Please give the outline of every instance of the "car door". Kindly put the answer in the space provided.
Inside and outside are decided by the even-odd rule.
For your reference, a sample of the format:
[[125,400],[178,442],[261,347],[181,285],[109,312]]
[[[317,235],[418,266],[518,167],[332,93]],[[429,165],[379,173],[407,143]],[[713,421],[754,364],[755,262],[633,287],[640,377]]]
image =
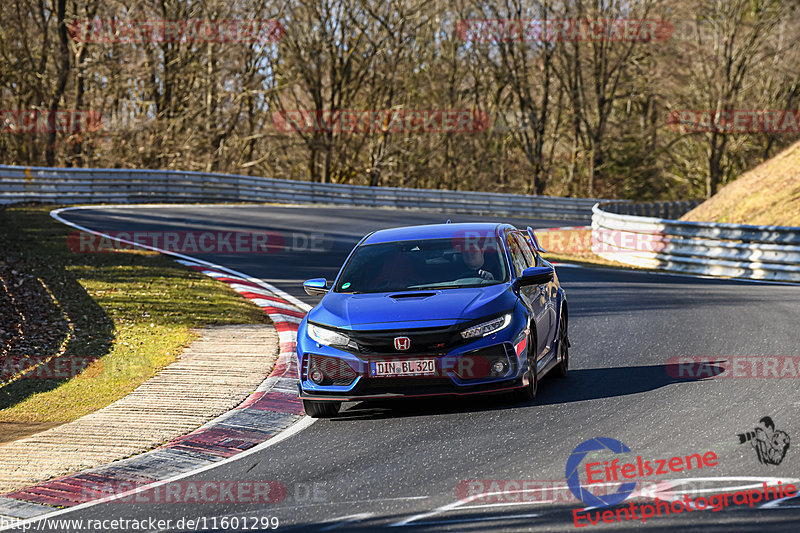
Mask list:
[[[545,286],[525,286],[520,288],[520,296],[525,302],[531,311],[536,330],[537,344],[536,350],[537,356],[537,362],[546,351],[549,343],[550,320],[547,307],[547,292]],[[507,242],[511,256],[515,276],[519,277],[524,269],[535,265],[533,256],[523,236],[517,232],[508,232],[507,237]]]
[[[557,279],[554,274],[553,280],[546,285],[547,301],[547,305],[549,317],[550,330],[549,343],[550,347],[552,348],[557,340],[558,316],[558,286]],[[539,266],[545,266],[554,269],[553,265],[544,259],[540,259]]]
[[[558,286],[557,279],[555,275],[553,280],[543,287],[545,290],[546,303],[549,322],[549,329],[547,350],[551,349],[557,339],[558,315]],[[529,235],[526,232],[523,236],[525,242],[526,248],[530,250],[534,260],[534,266],[554,268],[552,264],[542,258],[537,251]]]

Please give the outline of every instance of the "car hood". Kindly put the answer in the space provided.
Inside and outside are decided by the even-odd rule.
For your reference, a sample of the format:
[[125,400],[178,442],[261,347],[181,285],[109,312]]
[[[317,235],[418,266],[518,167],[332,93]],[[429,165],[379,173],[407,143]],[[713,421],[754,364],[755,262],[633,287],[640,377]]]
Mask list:
[[329,292],[316,307],[309,312],[308,321],[344,329],[373,330],[397,328],[400,323],[407,328],[441,326],[447,326],[480,318],[512,309],[516,301],[516,297],[511,290],[510,284],[505,283],[483,287],[419,291],[355,294]]

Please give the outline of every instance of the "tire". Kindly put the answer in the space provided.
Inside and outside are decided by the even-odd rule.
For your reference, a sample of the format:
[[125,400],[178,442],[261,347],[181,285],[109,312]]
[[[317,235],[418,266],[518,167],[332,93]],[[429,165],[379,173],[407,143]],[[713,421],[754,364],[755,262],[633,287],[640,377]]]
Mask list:
[[528,368],[526,373],[529,377],[529,381],[528,385],[516,390],[512,391],[511,396],[513,402],[526,402],[534,400],[538,392],[539,381],[536,366],[531,364],[532,357],[529,351],[527,359],[527,364]]
[[567,312],[563,309],[560,323],[558,344],[558,348],[560,361],[556,368],[555,375],[560,378],[563,378],[567,376],[569,364],[569,346],[570,346],[568,334],[568,317]]
[[328,418],[336,416],[338,413],[342,402],[330,402],[310,400],[303,399],[303,406],[307,415],[313,418]]

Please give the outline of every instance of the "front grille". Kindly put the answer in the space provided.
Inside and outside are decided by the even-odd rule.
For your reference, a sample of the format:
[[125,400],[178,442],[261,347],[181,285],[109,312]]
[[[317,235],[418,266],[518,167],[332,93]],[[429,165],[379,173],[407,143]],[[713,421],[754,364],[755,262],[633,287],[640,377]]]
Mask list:
[[[408,354],[415,355],[423,353],[428,354],[445,354],[458,345],[464,342],[459,333],[466,326],[462,324],[454,326],[434,328],[368,331],[348,331],[347,333],[358,345],[358,353],[366,355],[383,355],[387,354],[400,355]],[[410,349],[400,351],[395,348],[393,340],[397,337],[409,337],[411,345]]]

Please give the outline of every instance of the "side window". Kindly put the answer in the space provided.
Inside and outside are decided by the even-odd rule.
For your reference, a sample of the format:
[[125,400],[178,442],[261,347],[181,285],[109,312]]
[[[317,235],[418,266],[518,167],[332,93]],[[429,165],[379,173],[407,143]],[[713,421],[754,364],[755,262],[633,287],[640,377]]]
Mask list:
[[526,237],[520,233],[514,233],[513,236],[518,242],[519,247],[524,257],[525,263],[525,268],[531,267],[536,265],[536,259],[534,254],[532,248],[528,242]]
[[533,245],[529,236],[527,233],[522,233],[521,235],[525,244],[525,248],[529,251],[532,257],[532,262],[529,266],[537,266],[539,263],[539,257],[538,253]]
[[514,270],[517,277],[521,275],[523,270],[529,266],[528,259],[525,255],[524,251],[524,247],[520,245],[520,240],[517,234],[513,233],[507,233],[506,236],[509,249]]

